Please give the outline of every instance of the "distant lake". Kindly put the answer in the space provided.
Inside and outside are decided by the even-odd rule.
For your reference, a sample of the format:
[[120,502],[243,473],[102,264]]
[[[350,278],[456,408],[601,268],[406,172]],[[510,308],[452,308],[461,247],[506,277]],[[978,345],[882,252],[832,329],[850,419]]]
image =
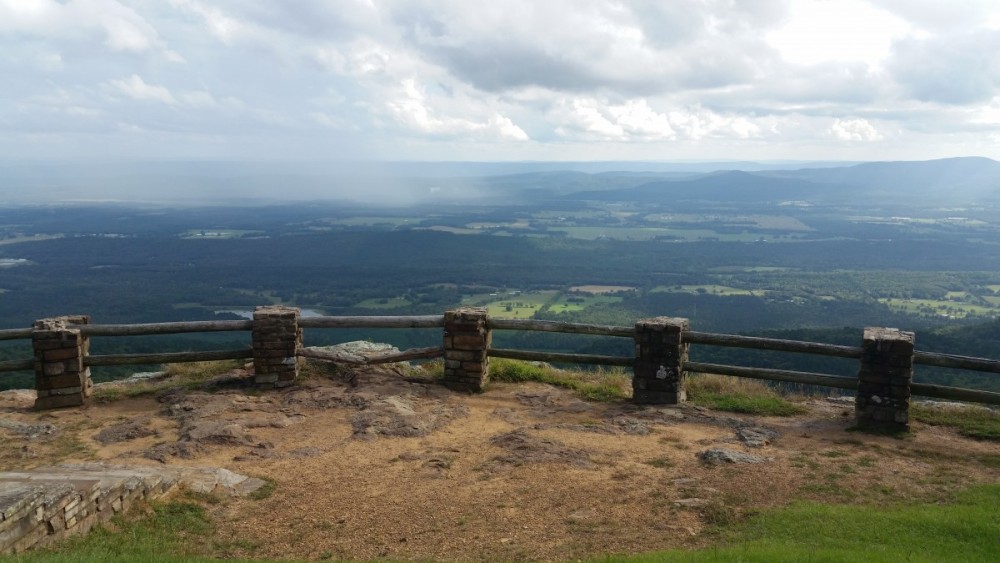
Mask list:
[[[213,312],[217,314],[226,313],[230,313],[248,319],[253,319],[253,311],[246,309],[225,309],[221,310],[216,310]],[[323,312],[312,309],[305,308],[301,310],[301,317],[315,317],[324,316]]]

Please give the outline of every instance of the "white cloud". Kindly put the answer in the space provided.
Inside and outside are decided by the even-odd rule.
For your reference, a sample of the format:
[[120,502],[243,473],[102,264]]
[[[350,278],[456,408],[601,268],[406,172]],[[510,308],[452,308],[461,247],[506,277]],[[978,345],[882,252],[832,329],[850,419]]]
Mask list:
[[828,133],[835,138],[842,141],[857,142],[863,142],[878,141],[884,138],[880,132],[865,119],[837,119],[828,130]]
[[199,16],[210,33],[226,45],[231,45],[242,36],[254,33],[255,28],[228,15],[218,8],[196,0],[170,0],[171,5],[177,8]]
[[0,0],[0,30],[31,37],[44,38],[57,41],[62,39],[83,38],[96,33],[103,36],[103,44],[112,51],[120,52],[143,53],[155,50],[169,53],[153,25],[132,8],[116,0],[70,0],[66,2],[57,2],[53,0]]
[[109,81],[110,86],[129,97],[135,100],[144,101],[157,101],[169,105],[176,105],[177,101],[168,89],[163,86],[147,84],[141,77],[133,73],[130,77],[122,79],[116,79]]
[[473,134],[478,137],[495,137],[515,141],[524,141],[529,139],[528,135],[508,118],[497,113],[488,116],[481,121],[451,116],[441,116],[429,107],[425,96],[414,79],[407,79],[401,82],[398,97],[385,103],[387,108],[396,121],[411,131],[433,135],[450,135]]
[[559,123],[556,131],[565,138],[582,134],[598,139],[637,142],[683,140],[699,140],[711,137],[744,139],[761,136],[762,128],[747,117],[720,114],[698,106],[672,108],[666,111],[655,111],[646,99],[629,100],[619,105],[593,98],[559,99],[552,112],[552,119]]
[[879,65],[889,54],[893,41],[908,35],[912,29],[905,21],[890,13],[861,0],[800,0],[792,4],[791,16],[782,27],[773,31],[767,35],[768,42],[779,50],[783,59],[795,64],[808,65],[834,60],[845,61],[860,61],[870,65]]
[[203,91],[188,91],[179,94],[178,97],[184,105],[195,108],[212,108],[218,105],[216,100],[209,92]]
[[1000,4],[993,0],[758,0],[750,3],[731,0],[504,0],[488,3],[459,0],[341,0],[337,2],[259,0],[0,0],[0,137],[17,152],[19,133],[98,131],[109,144],[120,122],[150,132],[182,154],[209,137],[217,151],[257,135],[254,153],[267,157],[290,154],[294,147],[324,146],[318,136],[342,148],[362,137],[385,158],[498,158],[570,158],[605,154],[628,158],[680,156],[699,158],[845,158],[869,156],[872,140],[883,150],[952,151],[959,146],[1000,158],[1000,150],[985,141],[1000,131]]

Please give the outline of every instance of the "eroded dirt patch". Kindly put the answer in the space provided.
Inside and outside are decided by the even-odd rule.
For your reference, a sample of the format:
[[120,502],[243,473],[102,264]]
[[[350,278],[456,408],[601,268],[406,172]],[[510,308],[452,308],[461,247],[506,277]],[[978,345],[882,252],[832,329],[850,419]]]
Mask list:
[[[945,499],[954,490],[972,483],[1000,481],[1000,446],[965,439],[946,429],[917,425],[914,436],[905,440],[845,432],[851,421],[843,405],[821,400],[808,403],[810,414],[787,418],[764,418],[722,413],[694,407],[657,407],[585,402],[564,390],[538,384],[495,384],[482,395],[455,394],[435,384],[405,379],[399,371],[370,369],[349,377],[313,378],[287,389],[262,392],[218,385],[213,392],[182,390],[69,410],[34,413],[27,393],[0,395],[0,461],[6,470],[62,461],[110,460],[114,463],[221,467],[274,482],[276,492],[265,500],[236,499],[209,506],[230,556],[288,558],[368,558],[503,560],[564,560],[615,552],[634,552],[703,544],[708,510],[723,507],[737,517],[762,507],[779,506],[797,498],[876,504],[904,499]],[[720,450],[759,457],[759,463],[705,463],[699,453]]]

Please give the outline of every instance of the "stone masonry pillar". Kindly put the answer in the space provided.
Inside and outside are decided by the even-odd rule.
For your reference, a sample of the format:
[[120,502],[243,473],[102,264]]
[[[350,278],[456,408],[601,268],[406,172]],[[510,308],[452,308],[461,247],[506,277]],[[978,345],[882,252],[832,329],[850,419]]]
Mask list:
[[92,384],[89,367],[84,366],[84,359],[89,352],[89,339],[83,336],[78,328],[69,328],[69,325],[82,325],[89,324],[90,316],[67,316],[36,321],[32,335],[32,343],[34,355],[34,367],[37,398],[33,407],[37,410],[42,410],[84,405],[92,392]]
[[687,360],[688,344],[683,342],[683,335],[689,326],[688,319],[664,317],[637,320],[635,327],[635,342],[636,346],[633,381],[633,402],[643,404],[677,404],[686,400],[684,364]]
[[894,431],[909,431],[909,408],[913,373],[914,333],[891,328],[880,328],[866,327],[863,334],[861,366],[859,372],[855,411],[856,423],[859,428],[876,428]]
[[292,385],[299,374],[299,362],[297,353],[302,344],[302,332],[298,325],[300,314],[300,308],[277,306],[260,306],[255,309],[253,317],[252,340],[255,382],[258,387],[277,388]]
[[487,351],[490,347],[492,334],[487,325],[488,317],[486,308],[463,307],[445,312],[444,329],[444,384],[449,388],[466,391],[482,391],[488,382],[488,360]]

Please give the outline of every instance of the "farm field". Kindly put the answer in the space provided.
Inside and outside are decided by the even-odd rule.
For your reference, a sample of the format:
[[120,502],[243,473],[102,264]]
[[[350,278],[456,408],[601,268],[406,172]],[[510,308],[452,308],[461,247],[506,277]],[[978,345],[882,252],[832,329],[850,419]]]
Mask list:
[[619,303],[624,299],[620,296],[598,294],[578,295],[568,294],[562,294],[557,300],[550,305],[549,310],[556,313],[572,312],[581,311],[593,305]]
[[661,286],[656,287],[649,292],[654,293],[682,293],[695,294],[702,293],[721,296],[736,296],[740,295],[755,296],[763,296],[767,292],[764,290],[748,290],[728,286],[712,284],[703,284],[699,285]]
[[917,315],[943,316],[953,318],[963,318],[971,316],[986,316],[997,313],[1000,307],[989,307],[949,300],[917,299],[883,298],[879,301],[894,309]]
[[506,294],[482,294],[470,296],[463,299],[463,305],[486,306],[491,317],[505,319],[525,319],[532,318],[536,312],[558,295],[559,291],[538,291],[536,292],[510,292]]

